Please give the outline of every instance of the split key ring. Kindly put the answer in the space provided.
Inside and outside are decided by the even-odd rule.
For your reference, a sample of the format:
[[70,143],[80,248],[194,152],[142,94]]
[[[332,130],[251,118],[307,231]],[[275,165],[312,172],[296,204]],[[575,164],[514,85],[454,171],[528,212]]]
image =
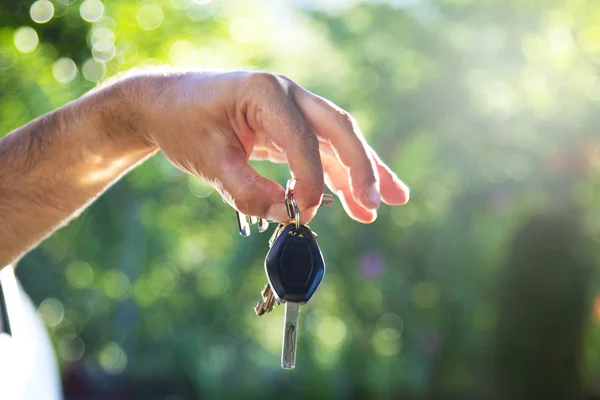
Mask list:
[[293,179],[288,179],[286,187],[285,200],[288,217],[295,223],[296,229],[299,229],[301,224],[300,217],[300,213],[299,208],[295,199],[293,196],[296,181]]

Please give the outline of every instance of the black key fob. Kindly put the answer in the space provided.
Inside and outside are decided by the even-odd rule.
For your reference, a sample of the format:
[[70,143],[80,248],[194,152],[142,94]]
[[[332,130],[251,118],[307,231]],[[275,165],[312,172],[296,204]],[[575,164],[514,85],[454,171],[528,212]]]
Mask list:
[[325,273],[325,265],[322,254],[312,231],[305,224],[296,229],[295,224],[288,224],[273,243],[265,259],[265,271],[274,294],[279,302],[293,302],[303,304],[309,301],[318,287]]

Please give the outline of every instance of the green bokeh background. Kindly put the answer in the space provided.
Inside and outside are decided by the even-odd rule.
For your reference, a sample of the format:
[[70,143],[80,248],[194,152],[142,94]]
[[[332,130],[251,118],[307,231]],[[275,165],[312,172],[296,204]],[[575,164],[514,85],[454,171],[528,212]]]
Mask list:
[[[82,94],[103,79],[130,68],[167,64],[198,68],[262,69],[286,75],[307,88],[336,102],[355,116],[372,146],[411,188],[411,203],[397,208],[382,206],[375,224],[361,225],[347,218],[339,204],[321,211],[312,223],[327,263],[327,274],[317,294],[301,314],[297,370],[290,372],[279,368],[283,307],[258,319],[252,309],[265,282],[263,264],[269,234],[254,234],[246,240],[236,233],[235,214],[206,183],[180,173],[160,154],[128,174],[71,224],[55,234],[21,261],[17,273],[47,324],[62,369],[68,398],[137,398],[160,399],[225,398],[500,398],[598,398],[600,394],[600,307],[597,271],[600,259],[600,3],[594,0],[512,0],[278,1],[155,1],[43,0],[37,1],[0,1],[0,136]],[[256,169],[284,184],[289,174],[286,167],[257,162]]]

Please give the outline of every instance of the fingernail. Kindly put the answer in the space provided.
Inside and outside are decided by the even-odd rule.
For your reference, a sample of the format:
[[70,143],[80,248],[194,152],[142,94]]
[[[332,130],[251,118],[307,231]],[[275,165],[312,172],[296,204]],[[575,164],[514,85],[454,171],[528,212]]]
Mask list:
[[376,210],[372,210],[371,209],[373,218],[372,221],[370,223],[374,222],[377,218],[377,212]]
[[378,183],[373,183],[367,190],[366,194],[369,201],[373,207],[374,208],[380,207],[379,206],[381,201],[381,197]]
[[397,177],[394,177],[394,183],[399,190],[402,191],[403,195],[404,195],[404,199],[402,204],[404,204],[409,201],[410,193],[410,188],[401,180]]

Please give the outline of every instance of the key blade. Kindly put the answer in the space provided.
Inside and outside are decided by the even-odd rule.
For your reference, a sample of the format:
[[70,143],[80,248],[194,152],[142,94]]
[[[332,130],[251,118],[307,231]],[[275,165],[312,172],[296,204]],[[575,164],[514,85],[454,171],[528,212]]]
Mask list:
[[300,303],[286,302],[285,307],[284,327],[283,336],[283,341],[281,363],[283,369],[294,369],[296,362],[297,334],[299,317]]

